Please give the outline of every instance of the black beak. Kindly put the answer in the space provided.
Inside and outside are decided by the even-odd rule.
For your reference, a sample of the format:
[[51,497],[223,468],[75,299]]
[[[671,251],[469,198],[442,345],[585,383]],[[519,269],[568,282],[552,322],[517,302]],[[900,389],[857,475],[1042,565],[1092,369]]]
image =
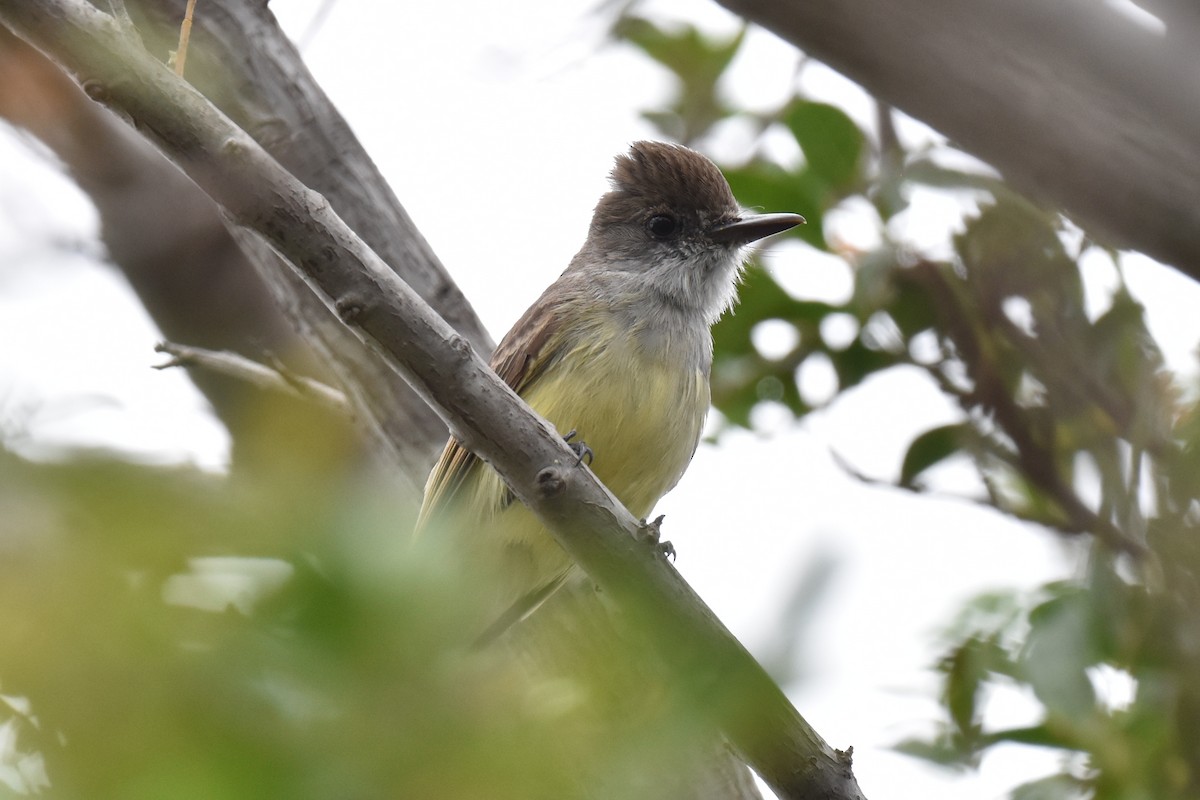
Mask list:
[[801,215],[789,213],[773,213],[742,218],[729,222],[719,224],[710,229],[707,235],[716,242],[744,245],[777,233],[783,232],[806,222]]

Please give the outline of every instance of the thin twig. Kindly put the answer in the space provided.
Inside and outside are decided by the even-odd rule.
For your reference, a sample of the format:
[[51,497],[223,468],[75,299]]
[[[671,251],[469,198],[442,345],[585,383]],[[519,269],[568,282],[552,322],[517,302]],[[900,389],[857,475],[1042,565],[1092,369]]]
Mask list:
[[[841,470],[851,478],[867,487],[898,490],[930,499],[956,501],[1003,514],[1019,521],[1032,524],[1055,531],[1065,536],[1077,537],[1085,533],[1091,533],[1111,544],[1120,533],[1112,524],[1092,512],[1084,510],[1088,517],[1083,519],[1072,515],[1070,519],[1059,521],[1033,515],[1004,504],[992,481],[986,476],[981,476],[988,494],[987,498],[927,489],[918,485],[909,486],[865,474],[837,451],[829,448],[830,457]],[[1143,552],[1137,544],[1128,543],[1122,537],[1120,550],[1138,557]]]
[[[928,265],[915,274],[942,310],[949,338],[964,352],[964,362],[973,367],[973,389],[957,396],[964,408],[979,407],[989,411],[1002,431],[1012,440],[1016,451],[1008,454],[995,449],[992,454],[1002,460],[1057,504],[1067,519],[1063,525],[1042,521],[1068,533],[1089,533],[1116,551],[1136,556],[1144,555],[1146,548],[1106,518],[1089,509],[1055,466],[1055,454],[1030,427],[1028,416],[1010,396],[985,353],[985,348],[976,322],[959,312],[963,304],[956,288],[935,268]],[[1008,331],[1010,342],[1016,334]],[[996,324],[1003,326],[1004,321],[997,319]]]
[[194,14],[196,0],[187,0],[184,18],[181,25],[179,43],[173,57],[174,67],[176,75],[183,77]]
[[904,152],[896,129],[893,109],[888,103],[877,99],[875,103],[876,121],[878,129],[880,157],[886,161],[895,168],[899,167],[903,160]]
[[297,47],[303,52],[311,45],[322,28],[337,0],[322,0],[321,4],[311,17],[308,25],[298,40]]
[[153,368],[164,369],[175,367],[201,368],[239,379],[260,388],[310,400],[323,407],[348,416],[352,413],[348,399],[341,391],[313,379],[293,373],[276,360],[269,366],[254,361],[230,351],[216,351],[163,341],[156,345],[155,350],[171,356],[170,360]]

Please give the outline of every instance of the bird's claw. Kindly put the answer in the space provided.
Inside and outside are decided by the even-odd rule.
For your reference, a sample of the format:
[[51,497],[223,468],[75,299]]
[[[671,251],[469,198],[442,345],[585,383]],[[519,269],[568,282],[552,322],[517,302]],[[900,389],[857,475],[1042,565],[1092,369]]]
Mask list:
[[661,525],[666,515],[660,515],[652,521],[641,520],[638,527],[638,535],[640,540],[650,546],[659,554],[674,561],[677,553],[674,546],[670,541],[662,541],[661,536]]
[[577,456],[576,466],[581,465],[586,458],[589,467],[592,463],[594,458],[594,453],[590,447],[583,441],[574,442],[570,441],[578,434],[577,430],[573,429],[563,437],[571,451]]

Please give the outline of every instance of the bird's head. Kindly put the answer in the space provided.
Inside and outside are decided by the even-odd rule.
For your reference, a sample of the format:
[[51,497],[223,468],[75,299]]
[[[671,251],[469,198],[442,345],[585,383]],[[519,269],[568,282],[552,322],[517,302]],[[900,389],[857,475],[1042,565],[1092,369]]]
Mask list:
[[628,153],[618,156],[610,178],[613,189],[603,196],[596,207],[585,247],[576,262],[585,268],[620,274],[629,291],[653,293],[661,301],[702,316],[709,325],[731,306],[748,244],[790,228],[805,221],[797,214],[746,215],[739,207],[724,176],[710,159],[686,147],[644,140],[633,144]]

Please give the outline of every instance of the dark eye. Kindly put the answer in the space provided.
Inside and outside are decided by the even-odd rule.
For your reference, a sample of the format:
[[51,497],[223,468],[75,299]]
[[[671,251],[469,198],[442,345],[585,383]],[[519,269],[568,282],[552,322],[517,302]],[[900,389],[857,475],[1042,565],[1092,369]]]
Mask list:
[[651,217],[646,223],[646,230],[654,237],[660,239],[664,239],[669,237],[676,233],[678,226],[677,220],[673,217],[668,215],[660,214]]

